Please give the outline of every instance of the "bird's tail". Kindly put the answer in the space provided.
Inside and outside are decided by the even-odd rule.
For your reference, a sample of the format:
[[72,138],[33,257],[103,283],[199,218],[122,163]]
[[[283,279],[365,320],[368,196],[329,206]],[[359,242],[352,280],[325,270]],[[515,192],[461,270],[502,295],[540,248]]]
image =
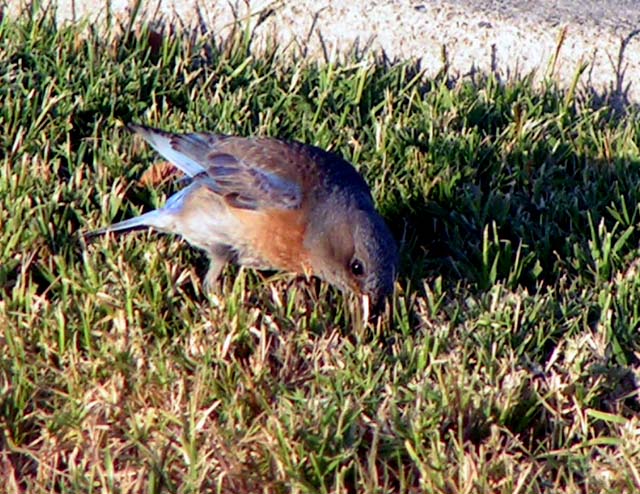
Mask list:
[[85,239],[90,239],[104,234],[120,232],[125,232],[133,230],[152,227],[161,231],[166,230],[169,226],[169,216],[165,211],[159,210],[154,210],[137,217],[125,220],[111,225],[107,227],[92,231],[84,234]]

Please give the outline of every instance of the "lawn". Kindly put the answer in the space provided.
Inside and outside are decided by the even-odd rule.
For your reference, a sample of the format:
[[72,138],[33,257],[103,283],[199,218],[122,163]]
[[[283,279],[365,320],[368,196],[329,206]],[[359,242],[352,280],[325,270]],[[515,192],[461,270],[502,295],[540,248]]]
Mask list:
[[[632,105],[614,110],[605,95],[580,90],[580,72],[574,87],[561,91],[551,82],[536,85],[528,78],[503,82],[491,74],[457,80],[448,72],[427,80],[417,64],[345,53],[341,63],[325,64],[285,57],[275,50],[251,51],[249,33],[241,27],[225,41],[170,28],[112,22],[111,26],[57,26],[52,12],[36,10],[0,21],[0,474],[0,493],[205,493],[631,493],[640,490],[640,406],[637,382],[640,370],[640,118]],[[376,202],[401,245],[401,268],[391,311],[373,323],[363,324],[351,298],[322,283],[281,273],[261,273],[229,266],[220,295],[203,294],[200,279],[206,270],[205,257],[177,238],[145,231],[86,242],[83,233],[161,205],[178,185],[139,182],[159,156],[125,129],[129,121],[180,131],[202,130],[293,139],[327,148],[353,162],[372,187]]]

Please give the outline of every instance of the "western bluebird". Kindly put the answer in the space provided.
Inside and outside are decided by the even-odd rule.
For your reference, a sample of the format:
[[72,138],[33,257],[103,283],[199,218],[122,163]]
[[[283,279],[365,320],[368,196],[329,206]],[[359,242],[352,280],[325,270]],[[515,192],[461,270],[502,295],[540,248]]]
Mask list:
[[211,290],[226,263],[231,262],[258,269],[273,269],[314,275],[344,290],[351,290],[365,297],[366,306],[370,303],[375,307],[392,292],[398,264],[397,245],[382,217],[376,212],[368,185],[351,164],[336,155],[313,146],[267,138],[246,138],[206,133],[174,134],[144,126],[130,125],[132,131],[139,134],[166,159],[183,171],[190,183],[168,199],[164,207],[93,232],[94,235],[146,227],[181,235],[188,243],[205,251],[210,259],[210,266],[204,281],[206,289]]

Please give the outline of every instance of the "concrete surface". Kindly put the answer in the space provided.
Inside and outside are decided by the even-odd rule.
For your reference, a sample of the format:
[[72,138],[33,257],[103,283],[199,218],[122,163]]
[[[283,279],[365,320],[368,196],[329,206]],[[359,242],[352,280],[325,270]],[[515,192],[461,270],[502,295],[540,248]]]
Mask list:
[[[590,65],[582,79],[582,86],[613,97],[617,102],[637,104],[640,100],[640,0],[366,0],[157,0],[143,3],[146,18],[162,15],[190,26],[196,23],[223,37],[235,19],[249,20],[255,27],[254,42],[257,50],[269,37],[275,36],[283,50],[309,57],[330,58],[356,44],[362,49],[382,50],[389,59],[419,59],[429,75],[437,74],[443,67],[442,46],[446,46],[450,74],[463,77],[477,71],[494,71],[503,79],[532,72],[538,77],[547,73],[562,31],[566,28],[566,36],[559,52],[553,75],[564,86],[569,85],[581,63]],[[78,19],[87,15],[95,19],[103,18],[108,9],[114,14],[126,14],[133,1],[89,2],[78,0],[58,0],[58,18],[62,21]],[[8,0],[8,12],[17,12],[21,1]]]

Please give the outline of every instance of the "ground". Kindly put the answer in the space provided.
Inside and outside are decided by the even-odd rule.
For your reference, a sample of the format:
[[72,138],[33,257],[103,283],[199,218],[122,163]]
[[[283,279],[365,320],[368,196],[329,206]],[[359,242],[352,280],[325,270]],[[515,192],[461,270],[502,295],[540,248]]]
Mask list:
[[[371,53],[343,55],[341,63],[328,64],[274,49],[259,50],[242,25],[228,37],[113,17],[108,24],[59,24],[52,13],[37,8],[0,23],[0,227],[0,493],[160,492],[305,493],[634,493],[640,491],[640,334],[640,208],[640,117],[622,95],[597,93],[553,80],[506,79],[491,71],[461,78],[451,69],[430,76],[410,61],[391,62]],[[363,322],[356,301],[325,284],[281,273],[263,273],[228,267],[219,294],[203,294],[201,279],[207,265],[201,254],[175,237],[145,231],[87,241],[84,233],[161,205],[181,185],[168,182],[155,153],[125,130],[131,121],[179,131],[200,130],[295,139],[332,150],[355,164],[370,185],[377,205],[401,245],[401,264],[390,311],[375,321]]]

